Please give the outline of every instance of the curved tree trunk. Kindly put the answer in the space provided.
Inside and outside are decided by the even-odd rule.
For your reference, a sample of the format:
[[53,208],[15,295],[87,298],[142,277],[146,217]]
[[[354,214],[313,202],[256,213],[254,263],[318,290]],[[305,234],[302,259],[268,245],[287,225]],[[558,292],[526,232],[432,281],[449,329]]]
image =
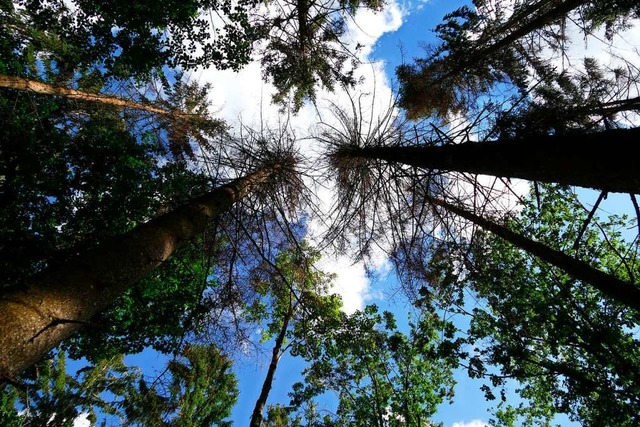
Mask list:
[[116,298],[167,259],[181,246],[204,230],[206,224],[226,211],[237,201],[259,186],[275,172],[275,168],[266,168],[224,185],[168,213],[150,221],[121,236],[108,240],[94,248],[78,255],[72,260],[53,270],[46,270],[37,276],[22,289],[0,295],[0,383],[11,378],[36,362],[48,352],[90,320],[94,315],[110,306]]
[[35,93],[62,97],[87,102],[96,103],[121,108],[128,108],[140,110],[160,115],[177,117],[187,120],[202,120],[199,116],[161,108],[150,105],[135,102],[112,96],[93,93],[57,86],[13,76],[4,75],[0,74],[0,88],[5,88]]
[[442,146],[384,147],[343,147],[334,156],[348,156],[404,163],[415,167],[446,171],[453,171],[563,184],[596,189],[607,192],[640,193],[640,158],[635,154],[640,144],[640,128],[627,129],[615,129],[593,134],[532,137],[520,140],[503,140],[484,142],[472,142]]
[[486,230],[502,238],[515,246],[564,271],[575,278],[591,285],[608,297],[616,301],[621,305],[631,308],[640,312],[640,287],[632,283],[626,282],[593,267],[586,263],[539,242],[534,241],[499,224],[475,214],[460,207],[441,200],[429,197],[427,200],[431,203],[443,207],[448,211],[468,220]]

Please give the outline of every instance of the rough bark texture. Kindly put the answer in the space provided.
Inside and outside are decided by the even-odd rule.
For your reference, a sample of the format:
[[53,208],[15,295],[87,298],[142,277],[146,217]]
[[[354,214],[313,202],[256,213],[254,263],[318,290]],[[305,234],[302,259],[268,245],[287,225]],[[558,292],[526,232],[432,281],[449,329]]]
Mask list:
[[563,253],[539,242],[534,241],[526,237],[512,231],[506,227],[484,218],[462,208],[438,199],[429,198],[430,202],[466,219],[486,230],[502,238],[512,244],[548,263],[563,270],[573,277],[591,285],[610,298],[622,305],[640,311],[640,287],[632,283],[626,282],[592,267],[588,264]]
[[168,213],[140,226],[126,234],[110,240],[82,254],[78,254],[73,260],[54,270],[46,270],[27,284],[24,289],[5,294],[0,296],[0,382],[14,378],[19,373],[36,362],[50,350],[72,334],[99,312],[109,307],[119,295],[167,259],[183,244],[202,232],[208,222],[221,214],[267,179],[273,173],[273,169],[263,169],[218,188]]
[[87,92],[64,87],[54,86],[44,83],[13,76],[4,75],[0,74],[0,88],[5,88],[24,91],[41,94],[57,96],[88,102],[104,104],[120,108],[129,108],[146,111],[151,113],[177,117],[188,120],[199,120],[198,116],[188,114],[177,111],[164,109],[111,96]]
[[474,142],[441,146],[344,148],[340,155],[377,159],[392,162],[398,162],[417,167],[435,170],[463,172],[562,184],[597,189],[609,192],[640,193],[640,157],[635,154],[640,145],[640,128],[617,129],[591,134],[535,137],[519,140],[503,140],[487,142]]

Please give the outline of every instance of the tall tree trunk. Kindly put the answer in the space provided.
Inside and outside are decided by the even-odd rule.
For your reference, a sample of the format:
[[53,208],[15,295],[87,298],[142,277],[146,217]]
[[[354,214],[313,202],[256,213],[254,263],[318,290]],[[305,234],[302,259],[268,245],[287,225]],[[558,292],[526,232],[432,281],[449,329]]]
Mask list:
[[272,351],[272,356],[265,380],[264,380],[260,395],[256,402],[252,415],[250,423],[250,427],[260,427],[263,419],[263,413],[266,402],[271,389],[279,360],[281,356],[281,351],[288,327],[289,322],[293,315],[293,308],[291,304],[285,317],[280,331]]
[[50,350],[70,336],[99,312],[109,307],[118,296],[170,257],[178,248],[204,230],[206,224],[226,211],[236,202],[255,189],[276,172],[277,166],[259,170],[222,186],[170,212],[148,222],[121,236],[108,240],[94,248],[78,255],[60,267],[43,271],[22,289],[0,295],[0,382],[8,380],[36,362]]
[[97,103],[114,107],[135,109],[165,116],[170,116],[191,121],[199,121],[203,119],[200,116],[157,107],[151,105],[139,103],[116,97],[66,88],[67,87],[54,86],[44,83],[13,76],[4,75],[0,74],[0,88],[5,88],[35,93],[62,97],[86,102]]
[[402,163],[417,167],[445,171],[455,171],[562,184],[596,189],[609,192],[640,193],[640,158],[635,153],[640,144],[640,128],[627,129],[615,129],[592,134],[531,137],[519,140],[503,140],[484,142],[472,142],[442,146],[384,147],[371,146],[362,148],[346,146],[337,152],[336,156],[350,156]]
[[515,246],[564,271],[575,278],[591,285],[608,297],[616,301],[621,305],[631,308],[640,312],[640,287],[632,283],[626,282],[593,267],[586,263],[539,242],[534,241],[503,226],[486,218],[481,217],[465,209],[441,200],[429,197],[428,202],[440,206],[457,215],[504,239]]

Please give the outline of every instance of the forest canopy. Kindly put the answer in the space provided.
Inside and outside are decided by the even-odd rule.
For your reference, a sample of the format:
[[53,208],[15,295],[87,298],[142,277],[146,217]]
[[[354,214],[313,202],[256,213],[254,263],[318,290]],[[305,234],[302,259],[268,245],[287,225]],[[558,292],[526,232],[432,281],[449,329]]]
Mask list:
[[[625,34],[637,34],[640,6],[632,1],[477,0],[446,11],[420,56],[405,59],[395,68],[396,88],[392,91],[382,73],[359,33],[367,20],[400,10],[394,1],[144,1],[2,1],[0,13],[0,425],[55,425],[228,426],[421,426],[444,425],[438,412],[456,400],[456,382],[465,381],[479,389],[490,410],[484,417],[495,426],[555,425],[563,420],[587,426],[636,426],[640,421],[640,292],[639,229],[640,160],[635,154],[640,134],[637,45],[623,55],[614,50]],[[266,90],[239,101],[260,106],[260,123],[242,120],[226,110],[218,93],[242,97],[253,84],[248,69]],[[382,287],[354,303],[353,267],[365,270],[368,283]],[[153,354],[162,364],[150,367],[131,363],[139,354]],[[575,48],[585,40],[598,40],[598,54]],[[247,404],[246,376],[259,386]],[[608,212],[608,199],[621,201],[623,213]],[[281,386],[284,371],[296,378]]]

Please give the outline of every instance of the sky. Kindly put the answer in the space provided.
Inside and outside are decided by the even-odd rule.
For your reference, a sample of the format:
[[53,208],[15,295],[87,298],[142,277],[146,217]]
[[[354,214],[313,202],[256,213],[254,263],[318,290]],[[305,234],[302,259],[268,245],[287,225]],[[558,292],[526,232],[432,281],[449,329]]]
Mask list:
[[[358,14],[355,22],[349,22],[349,35],[352,46],[358,43],[365,46],[360,52],[363,65],[357,70],[365,79],[357,91],[366,95],[375,111],[383,111],[388,105],[395,87],[394,70],[397,65],[422,55],[422,45],[433,40],[432,28],[441,21],[442,17],[465,3],[457,0],[403,1],[391,0],[381,13],[366,11]],[[253,62],[239,72],[211,70],[199,70],[193,74],[193,78],[213,85],[212,103],[215,111],[230,123],[259,124],[261,119],[274,124],[279,120],[278,108],[268,105],[274,88],[263,81],[259,64]],[[406,308],[400,303],[396,306],[384,291],[397,283],[384,256],[380,254],[374,263],[381,278],[376,283],[367,278],[363,264],[354,264],[347,256],[325,257],[319,266],[322,270],[338,274],[334,291],[342,295],[346,312],[352,312],[372,302],[401,316],[405,316]],[[443,404],[434,418],[436,422],[443,422],[445,427],[486,427],[490,417],[484,397],[479,390],[480,382],[469,380],[461,370],[456,375],[455,404]],[[236,368],[240,386],[239,400],[233,411],[233,418],[238,426],[246,425],[260,390],[268,361],[266,357],[260,365],[249,359],[241,361]],[[319,92],[317,109],[308,104],[292,119],[293,127],[303,135],[319,121],[318,110],[322,115],[319,119],[331,121],[326,109],[330,102],[342,104],[348,101],[347,94],[341,92],[333,93]],[[268,403],[288,403],[287,393],[303,367],[301,362],[286,356],[279,365],[274,386]],[[164,361],[151,351],[126,358],[129,363],[146,367],[148,371],[163,369]],[[619,212],[624,205],[610,202],[606,209]],[[311,224],[311,234],[319,234],[323,231],[318,224]],[[637,32],[627,36],[630,47],[636,42]],[[329,204],[331,193],[327,190],[320,198]],[[305,151],[312,154],[316,149],[310,141]],[[563,418],[558,421],[564,426],[573,425]]]

